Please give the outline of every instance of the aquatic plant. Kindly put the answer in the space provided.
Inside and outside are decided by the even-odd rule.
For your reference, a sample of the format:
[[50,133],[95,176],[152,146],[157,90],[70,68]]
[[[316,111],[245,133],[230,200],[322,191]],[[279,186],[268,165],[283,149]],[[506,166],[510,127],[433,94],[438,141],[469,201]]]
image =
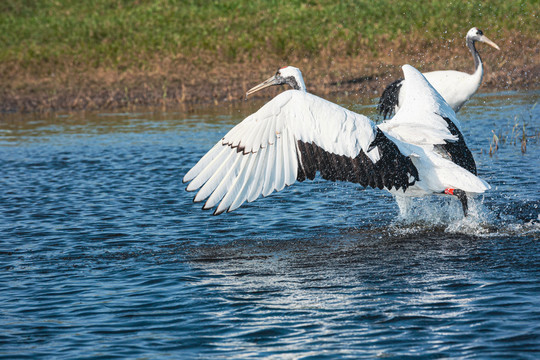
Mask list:
[[492,137],[489,147],[489,155],[493,156],[500,146],[507,145],[517,146],[519,143],[521,152],[525,154],[527,150],[527,143],[530,141],[540,142],[540,129],[534,123],[534,111],[538,103],[537,101],[526,113],[515,114],[512,122],[507,124],[502,128],[498,129],[498,131],[491,129]]

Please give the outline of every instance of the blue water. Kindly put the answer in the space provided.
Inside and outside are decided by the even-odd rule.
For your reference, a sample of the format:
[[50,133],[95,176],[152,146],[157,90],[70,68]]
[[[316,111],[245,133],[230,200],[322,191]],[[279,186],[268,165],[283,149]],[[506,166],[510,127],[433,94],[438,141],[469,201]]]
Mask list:
[[[540,126],[539,92],[478,94],[459,114],[467,141],[476,159],[480,174],[494,189],[473,201],[469,218],[463,219],[458,201],[438,198],[418,200],[402,215],[389,193],[319,180],[301,183],[216,218],[196,204],[181,182],[183,175],[229,129],[259,106],[260,102],[186,112],[95,113],[6,116],[0,123],[0,358],[78,359],[243,358],[257,359],[394,358],[512,358],[535,359],[540,357],[540,144],[536,135]],[[337,99],[343,106],[373,116],[374,104],[355,105],[352,99]],[[505,140],[492,156],[488,154],[493,130]],[[523,122],[530,137],[523,155],[520,145]]]

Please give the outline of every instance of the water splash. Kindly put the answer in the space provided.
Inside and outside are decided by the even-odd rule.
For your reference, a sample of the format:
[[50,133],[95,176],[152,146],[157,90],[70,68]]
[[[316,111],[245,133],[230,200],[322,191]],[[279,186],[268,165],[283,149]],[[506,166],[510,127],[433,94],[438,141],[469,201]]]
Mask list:
[[450,197],[436,196],[417,198],[397,196],[396,201],[399,208],[399,215],[391,225],[396,232],[405,234],[429,230],[457,234],[463,234],[475,236],[485,236],[514,235],[525,231],[529,233],[540,232],[540,222],[532,221],[526,224],[519,223],[516,218],[508,215],[506,221],[500,222],[500,215],[487,207],[483,197],[468,197],[469,211],[468,216],[463,216],[461,205],[458,200]]

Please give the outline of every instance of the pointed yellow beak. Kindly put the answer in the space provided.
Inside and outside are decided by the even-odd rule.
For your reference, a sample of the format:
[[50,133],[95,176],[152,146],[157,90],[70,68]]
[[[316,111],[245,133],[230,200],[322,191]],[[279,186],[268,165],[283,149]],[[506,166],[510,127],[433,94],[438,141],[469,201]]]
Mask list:
[[250,95],[265,88],[275,85],[279,85],[279,83],[275,75],[274,75],[262,83],[252,88],[246,92],[246,100],[249,95]]
[[486,36],[482,35],[479,41],[483,42],[493,47],[498,50],[500,50],[499,46],[497,45],[492,41],[488,38]]

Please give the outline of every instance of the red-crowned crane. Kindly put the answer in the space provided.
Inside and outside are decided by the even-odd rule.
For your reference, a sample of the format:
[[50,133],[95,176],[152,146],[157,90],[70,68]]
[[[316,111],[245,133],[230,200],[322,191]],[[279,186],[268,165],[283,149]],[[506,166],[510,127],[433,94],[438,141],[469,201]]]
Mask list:
[[434,194],[455,195],[461,202],[465,216],[467,212],[467,193],[482,193],[491,187],[476,175],[476,164],[470,151],[466,145],[454,112],[419,71],[407,64],[403,68],[407,98],[394,118],[377,126],[368,118],[307,92],[300,70],[290,66],[281,69],[271,78],[247,92],[248,95],[272,85],[289,84],[293,89],[281,93],[233,128],[184,176],[183,181],[189,183],[186,190],[197,191],[194,202],[205,201],[203,209],[210,209],[217,205],[214,215],[236,209],[246,201],[251,202],[261,195],[266,196],[298,181],[314,178],[318,171],[324,179],[335,181],[347,181],[374,188],[385,189],[398,196],[422,196]]
[[[501,49],[492,41],[485,36],[481,30],[474,27],[468,31],[466,38],[466,43],[473,57],[475,65],[475,72],[472,74],[451,70],[436,71],[423,73],[424,76],[446,101],[455,112],[457,113],[464,104],[476,93],[482,82],[484,70],[482,61],[478,52],[475,46],[475,42],[483,42],[499,50]],[[388,85],[381,95],[378,106],[379,113],[386,119],[399,110],[405,100],[405,95],[403,89],[404,79],[399,79]]]

